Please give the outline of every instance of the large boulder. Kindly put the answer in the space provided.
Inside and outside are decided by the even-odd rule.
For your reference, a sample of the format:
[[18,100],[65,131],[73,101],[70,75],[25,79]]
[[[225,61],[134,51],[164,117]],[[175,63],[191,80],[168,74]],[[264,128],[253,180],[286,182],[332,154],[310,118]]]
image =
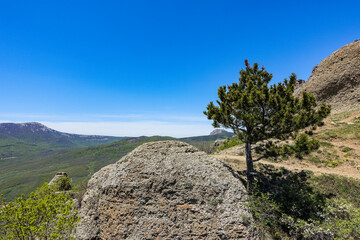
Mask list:
[[318,101],[328,103],[332,105],[333,112],[343,112],[360,108],[360,41],[356,41],[346,45],[333,53],[328,57],[321,61],[318,65],[314,67],[312,74],[306,82],[299,85],[295,90],[295,96],[299,96],[304,91],[311,92],[316,96]]
[[77,239],[255,239],[256,235],[253,226],[253,219],[246,205],[247,195],[245,188],[234,171],[226,164],[200,151],[188,144],[176,141],[164,141],[143,144],[125,156],[115,164],[105,167],[93,175],[88,184],[88,188],[83,198],[79,212],[81,219],[77,229]]

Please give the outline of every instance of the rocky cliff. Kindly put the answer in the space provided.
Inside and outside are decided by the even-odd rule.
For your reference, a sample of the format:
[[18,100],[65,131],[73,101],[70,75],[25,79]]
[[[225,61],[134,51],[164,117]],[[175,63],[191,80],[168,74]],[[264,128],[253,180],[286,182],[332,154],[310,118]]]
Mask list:
[[311,76],[306,82],[299,85],[295,92],[295,96],[300,96],[301,92],[306,91],[314,94],[319,102],[325,102],[331,104],[334,113],[352,110],[360,108],[360,41],[356,41],[346,45],[333,53],[322,61],[316,66],[314,68]]
[[255,239],[256,235],[253,226],[253,219],[246,206],[247,196],[246,191],[235,172],[226,164],[185,143],[176,141],[163,141],[143,144],[124,157],[115,164],[107,166],[93,175],[88,184],[88,188],[83,198],[79,214],[81,218],[77,231],[77,239]]

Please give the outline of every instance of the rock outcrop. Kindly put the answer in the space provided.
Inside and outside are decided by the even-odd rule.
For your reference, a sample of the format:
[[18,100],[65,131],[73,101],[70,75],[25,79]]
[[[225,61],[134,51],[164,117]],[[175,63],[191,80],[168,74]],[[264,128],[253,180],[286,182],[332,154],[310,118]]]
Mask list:
[[105,167],[93,175],[88,184],[88,188],[83,198],[79,212],[81,219],[77,229],[77,239],[255,239],[256,235],[253,226],[253,219],[246,206],[247,196],[246,190],[235,172],[226,164],[200,151],[188,144],[176,141],[164,141],[143,144],[125,156],[115,164]]
[[57,172],[55,176],[53,178],[49,183],[48,185],[51,186],[51,185],[55,185],[57,186],[57,190],[62,191],[66,191],[71,189],[71,183],[69,179],[68,174],[65,172]]
[[322,61],[314,68],[311,76],[306,82],[299,85],[295,92],[295,96],[299,96],[304,91],[310,92],[314,94],[319,102],[324,102],[332,105],[333,113],[352,110],[360,108],[360,41],[356,41],[346,45],[333,53]]

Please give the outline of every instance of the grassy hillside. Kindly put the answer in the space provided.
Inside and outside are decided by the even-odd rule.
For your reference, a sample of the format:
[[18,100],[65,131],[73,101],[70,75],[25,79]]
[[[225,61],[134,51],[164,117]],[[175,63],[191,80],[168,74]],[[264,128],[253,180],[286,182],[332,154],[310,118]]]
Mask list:
[[[116,140],[120,138],[103,136],[88,136],[64,133],[56,131],[38,123],[30,123],[20,124],[6,123],[0,125],[0,194],[4,194],[7,199],[10,200],[22,194],[27,194],[47,181],[50,181],[56,172],[63,171],[67,172],[76,184],[88,179],[91,175],[102,167],[115,162],[136,147],[146,142],[173,139],[169,137],[150,137],[128,138],[117,141]],[[223,139],[233,134],[224,132],[220,134],[178,139],[181,141],[187,142],[205,151],[210,148],[210,145],[217,139]]]
[[209,153],[211,152],[211,146],[214,142],[216,140],[221,139],[225,139],[233,136],[234,134],[230,132],[221,132],[221,133],[214,135],[195,136],[193,137],[181,138],[178,140],[185,142],[186,142],[196,147],[201,150],[206,152]]
[[104,166],[115,162],[123,156],[141,144],[148,142],[173,139],[170,137],[156,137],[151,137],[129,138],[103,145],[77,149],[63,150],[53,150],[46,152],[37,153],[34,149],[31,155],[27,154],[11,159],[3,157],[0,161],[0,194],[4,194],[9,201],[20,194],[27,194],[44,183],[50,181],[57,171],[66,171],[76,184],[89,178],[95,172]]
[[214,135],[194,136],[196,137],[194,137],[180,138],[179,140],[189,143],[201,142],[205,142],[214,141],[218,139],[225,139],[229,137],[232,137],[234,134],[230,132],[221,132],[221,133]]

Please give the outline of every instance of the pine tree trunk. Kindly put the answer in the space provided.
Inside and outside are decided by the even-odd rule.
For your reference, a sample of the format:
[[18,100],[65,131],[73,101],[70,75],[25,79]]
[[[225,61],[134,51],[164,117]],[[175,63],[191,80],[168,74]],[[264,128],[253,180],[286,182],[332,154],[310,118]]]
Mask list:
[[245,146],[246,158],[247,172],[248,188],[253,184],[254,180],[253,172],[254,172],[253,162],[252,158],[251,149],[251,143],[250,143],[247,141],[246,140]]

